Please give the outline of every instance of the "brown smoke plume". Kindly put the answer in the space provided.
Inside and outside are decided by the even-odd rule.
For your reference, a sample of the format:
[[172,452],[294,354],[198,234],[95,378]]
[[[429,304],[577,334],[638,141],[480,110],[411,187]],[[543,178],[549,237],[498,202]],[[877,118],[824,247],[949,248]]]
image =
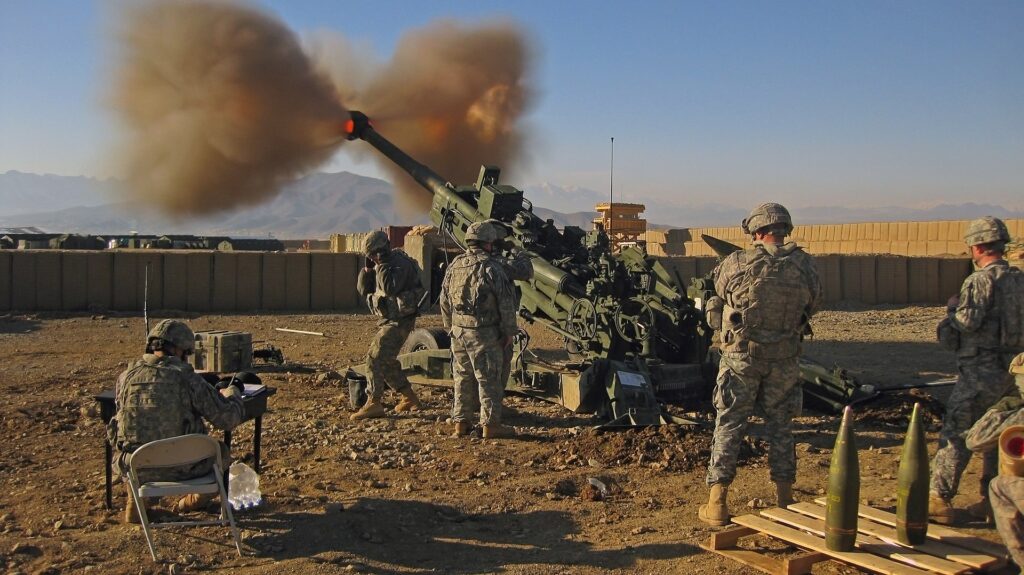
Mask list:
[[170,213],[185,214],[210,213],[265,200],[276,193],[280,185],[326,161],[339,146],[338,129],[348,117],[331,83],[322,76],[308,58],[293,34],[279,21],[253,8],[214,0],[150,0],[127,7],[120,32],[122,55],[116,74],[111,102],[127,129],[122,155],[131,193],[155,203]]
[[[519,120],[533,98],[528,76],[532,58],[525,35],[517,26],[503,22],[467,27],[446,20],[404,35],[392,60],[385,64],[375,61],[343,38],[323,33],[314,42],[314,57],[335,81],[339,93],[350,108],[366,112],[382,135],[453,183],[462,184],[475,182],[481,164],[489,164],[507,168],[521,156],[524,137]],[[346,146],[346,151],[373,155],[392,176],[403,197],[419,208],[429,205],[429,195],[401,170],[372,150],[364,152],[367,146]]]

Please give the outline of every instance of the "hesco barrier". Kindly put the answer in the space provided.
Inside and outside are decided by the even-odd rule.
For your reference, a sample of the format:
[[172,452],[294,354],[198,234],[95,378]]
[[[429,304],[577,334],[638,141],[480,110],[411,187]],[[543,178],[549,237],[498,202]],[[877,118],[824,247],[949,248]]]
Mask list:
[[150,310],[176,310],[200,312],[274,310],[297,312],[354,309],[358,303],[354,284],[360,262],[357,254],[182,251],[143,251],[121,250],[112,251],[0,250],[0,310],[87,310],[91,309],[142,310],[148,264],[148,306]]
[[[355,309],[359,304],[354,284],[361,261],[356,253],[284,253],[185,251],[116,251],[0,250],[0,310],[87,310],[91,309],[142,310],[147,263],[149,267],[149,309],[203,312],[256,311],[260,310],[297,312]],[[942,304],[957,291],[972,267],[968,258],[909,257],[885,255],[826,255],[815,257],[828,302],[846,300],[870,304]],[[676,270],[684,283],[710,272],[717,262],[714,257],[670,257],[661,259],[670,270]]]

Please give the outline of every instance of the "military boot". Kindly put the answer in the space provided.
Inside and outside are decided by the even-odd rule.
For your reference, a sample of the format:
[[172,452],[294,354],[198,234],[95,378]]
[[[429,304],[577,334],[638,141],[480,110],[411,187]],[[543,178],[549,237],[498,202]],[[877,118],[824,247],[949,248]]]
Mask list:
[[698,515],[700,520],[713,526],[724,526],[730,523],[730,517],[727,504],[728,484],[716,483],[711,486],[708,504],[700,506]]
[[213,495],[209,494],[188,494],[180,498],[174,508],[180,513],[185,513],[198,511],[206,508],[213,499]]
[[935,493],[931,493],[929,500],[929,511],[928,509],[929,520],[935,523],[945,525],[953,525],[956,521],[956,511],[948,501]]
[[775,482],[777,497],[777,506],[781,508],[785,508],[794,503],[795,503],[792,492],[792,483],[786,482]]
[[360,410],[350,416],[350,419],[354,421],[357,420],[385,417],[387,412],[384,407],[377,401],[369,398]]
[[466,421],[459,421],[455,423],[452,435],[454,437],[462,437],[468,435],[472,429],[472,425]]
[[394,409],[394,411],[399,413],[403,412],[418,411],[422,409],[422,404],[410,384],[410,386],[400,392],[403,397],[399,402]]
[[141,520],[136,506],[134,496],[133,498],[129,492],[126,505],[124,519],[124,523],[129,524],[140,524]]
[[484,424],[482,435],[484,439],[494,439],[513,438],[517,435],[512,427],[501,424]]
[[994,518],[990,500],[987,496],[977,502],[967,507],[967,512],[974,518],[984,523],[989,524],[993,522]]

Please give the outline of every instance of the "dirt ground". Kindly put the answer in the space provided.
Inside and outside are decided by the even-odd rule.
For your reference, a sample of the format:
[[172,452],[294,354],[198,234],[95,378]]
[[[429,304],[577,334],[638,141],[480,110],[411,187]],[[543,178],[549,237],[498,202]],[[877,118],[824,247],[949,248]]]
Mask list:
[[[428,408],[422,412],[359,424],[350,421],[345,387],[323,373],[361,362],[376,321],[365,314],[188,316],[192,328],[245,330],[282,348],[290,367],[262,378],[279,390],[263,423],[263,506],[237,514],[247,555],[239,559],[224,528],[161,530],[156,537],[162,563],[152,563],[139,528],[121,524],[125,492],[117,488],[113,513],[103,503],[103,431],[92,396],[111,387],[116,375],[141,352],[144,328],[138,315],[12,315],[0,318],[0,345],[5,363],[0,375],[0,416],[5,440],[0,463],[0,566],[10,573],[184,573],[225,569],[235,573],[683,573],[747,573],[753,571],[697,547],[713,530],[696,520],[697,507],[706,496],[704,478],[711,430],[676,427],[603,433],[593,430],[589,419],[531,399],[512,397],[510,421],[522,435],[517,441],[449,438],[450,390],[419,388]],[[821,313],[806,354],[823,363],[842,365],[863,381],[883,387],[951,377],[954,359],[931,342],[940,307],[839,307]],[[928,435],[934,451],[941,404],[924,391],[893,393],[857,409],[863,499],[877,507],[893,509],[898,454],[912,401],[922,400],[930,410]],[[822,494],[838,419],[808,411],[796,421],[799,463],[798,498],[806,500]],[[773,501],[760,425],[754,424],[731,496],[733,512]],[[977,499],[979,462],[970,465],[956,503],[965,505]],[[251,462],[251,422],[235,431],[235,456]],[[588,479],[601,478],[613,491],[608,500],[594,501]],[[533,347],[557,349],[557,339],[533,329]],[[324,338],[275,332],[274,326],[325,332]],[[828,562],[815,567],[815,573],[856,573]],[[998,541],[995,530],[981,527],[970,532]],[[785,551],[785,547],[754,538],[754,545]],[[694,416],[710,423],[710,405]],[[438,325],[438,316],[427,316],[420,325]]]

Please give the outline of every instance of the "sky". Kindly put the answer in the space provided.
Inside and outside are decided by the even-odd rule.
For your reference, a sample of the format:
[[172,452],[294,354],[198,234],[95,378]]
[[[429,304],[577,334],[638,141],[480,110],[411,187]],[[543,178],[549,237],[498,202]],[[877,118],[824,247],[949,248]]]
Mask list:
[[[442,18],[468,23],[510,19],[527,31],[536,55],[533,81],[538,97],[527,115],[530,149],[520,166],[505,167],[503,182],[523,186],[544,183],[606,192],[612,184],[617,198],[741,206],[776,200],[794,207],[833,205],[925,207],[941,203],[980,202],[1024,210],[1024,1],[725,1],[639,0],[634,2],[451,0],[263,0],[254,3],[277,15],[302,37],[323,29],[335,31],[387,58],[403,34]],[[114,122],[102,103],[113,54],[110,29],[117,3],[74,0],[0,0],[0,170],[110,177]],[[348,158],[343,150],[323,168],[381,176],[375,166]]]

